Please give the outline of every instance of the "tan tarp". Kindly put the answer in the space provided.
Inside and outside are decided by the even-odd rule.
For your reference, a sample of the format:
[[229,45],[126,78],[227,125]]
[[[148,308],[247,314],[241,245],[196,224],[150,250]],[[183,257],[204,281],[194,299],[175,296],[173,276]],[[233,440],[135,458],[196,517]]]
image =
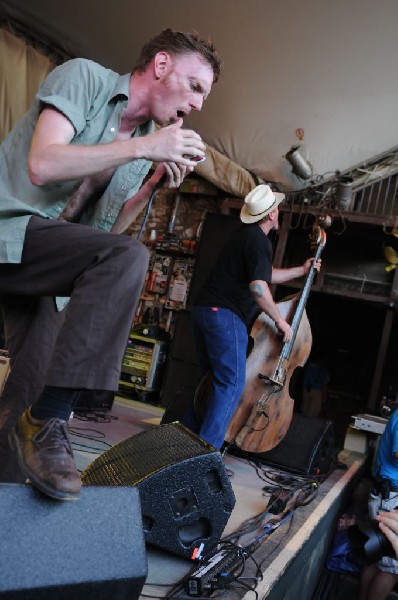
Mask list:
[[51,60],[19,38],[4,29],[0,29],[0,142],[4,139],[14,125],[26,111],[30,105],[40,83],[54,66]]
[[195,167],[195,172],[221,189],[232,196],[243,197],[247,195],[257,184],[250,173],[213,148],[207,145],[206,152],[206,160]]

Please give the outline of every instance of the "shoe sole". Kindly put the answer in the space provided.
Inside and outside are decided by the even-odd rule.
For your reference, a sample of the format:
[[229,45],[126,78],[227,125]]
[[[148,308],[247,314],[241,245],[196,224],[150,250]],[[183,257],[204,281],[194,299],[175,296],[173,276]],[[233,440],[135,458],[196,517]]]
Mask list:
[[35,475],[25,466],[20,448],[14,426],[10,431],[8,435],[8,440],[13,453],[16,456],[19,467],[23,473],[30,481],[33,486],[50,498],[63,501],[74,501],[80,499],[80,493],[73,493],[63,492],[45,484],[45,483],[35,477]]

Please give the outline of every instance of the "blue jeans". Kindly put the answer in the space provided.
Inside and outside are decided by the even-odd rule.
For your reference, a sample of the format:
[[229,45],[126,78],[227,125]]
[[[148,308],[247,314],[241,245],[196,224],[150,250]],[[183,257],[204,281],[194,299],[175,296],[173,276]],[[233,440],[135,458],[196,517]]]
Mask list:
[[228,424],[236,408],[245,385],[246,365],[246,356],[248,340],[247,327],[235,313],[225,308],[200,306],[192,308],[192,322],[198,358],[203,374],[210,369],[213,376],[214,390],[210,396],[205,417],[199,428],[198,435],[214,447],[220,449],[224,441]]

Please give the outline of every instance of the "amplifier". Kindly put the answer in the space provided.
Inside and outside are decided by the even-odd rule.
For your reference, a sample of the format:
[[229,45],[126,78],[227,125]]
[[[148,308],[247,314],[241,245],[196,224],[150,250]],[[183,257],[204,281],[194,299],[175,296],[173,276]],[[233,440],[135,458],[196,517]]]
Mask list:
[[91,390],[85,389],[78,392],[73,403],[73,412],[76,413],[88,413],[86,412],[101,413],[111,411],[114,402],[115,392],[107,390]]
[[133,330],[129,338],[122,363],[119,387],[119,391],[128,393],[137,390],[144,392],[155,392],[160,390],[162,381],[163,372],[168,352],[168,342],[163,339],[157,339],[137,334]]
[[358,414],[360,415],[355,415],[351,418],[354,418],[354,428],[378,434],[380,435],[383,434],[385,428],[388,421],[388,419],[378,416],[367,414]]

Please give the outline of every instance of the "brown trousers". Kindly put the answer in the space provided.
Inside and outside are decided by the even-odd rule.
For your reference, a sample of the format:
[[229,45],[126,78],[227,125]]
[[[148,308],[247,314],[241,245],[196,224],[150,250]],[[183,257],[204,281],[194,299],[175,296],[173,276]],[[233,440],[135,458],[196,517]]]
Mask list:
[[[3,312],[6,346],[9,352],[11,369],[0,402],[0,481],[21,481],[21,477],[9,452],[7,437],[9,430],[23,411],[37,400],[45,385],[81,389],[100,389],[117,390],[123,357],[148,265],[148,251],[142,243],[127,236],[113,234],[77,224],[32,217],[26,233],[21,264],[0,264],[0,302]],[[54,296],[71,296],[67,307],[59,313],[56,308]]]

